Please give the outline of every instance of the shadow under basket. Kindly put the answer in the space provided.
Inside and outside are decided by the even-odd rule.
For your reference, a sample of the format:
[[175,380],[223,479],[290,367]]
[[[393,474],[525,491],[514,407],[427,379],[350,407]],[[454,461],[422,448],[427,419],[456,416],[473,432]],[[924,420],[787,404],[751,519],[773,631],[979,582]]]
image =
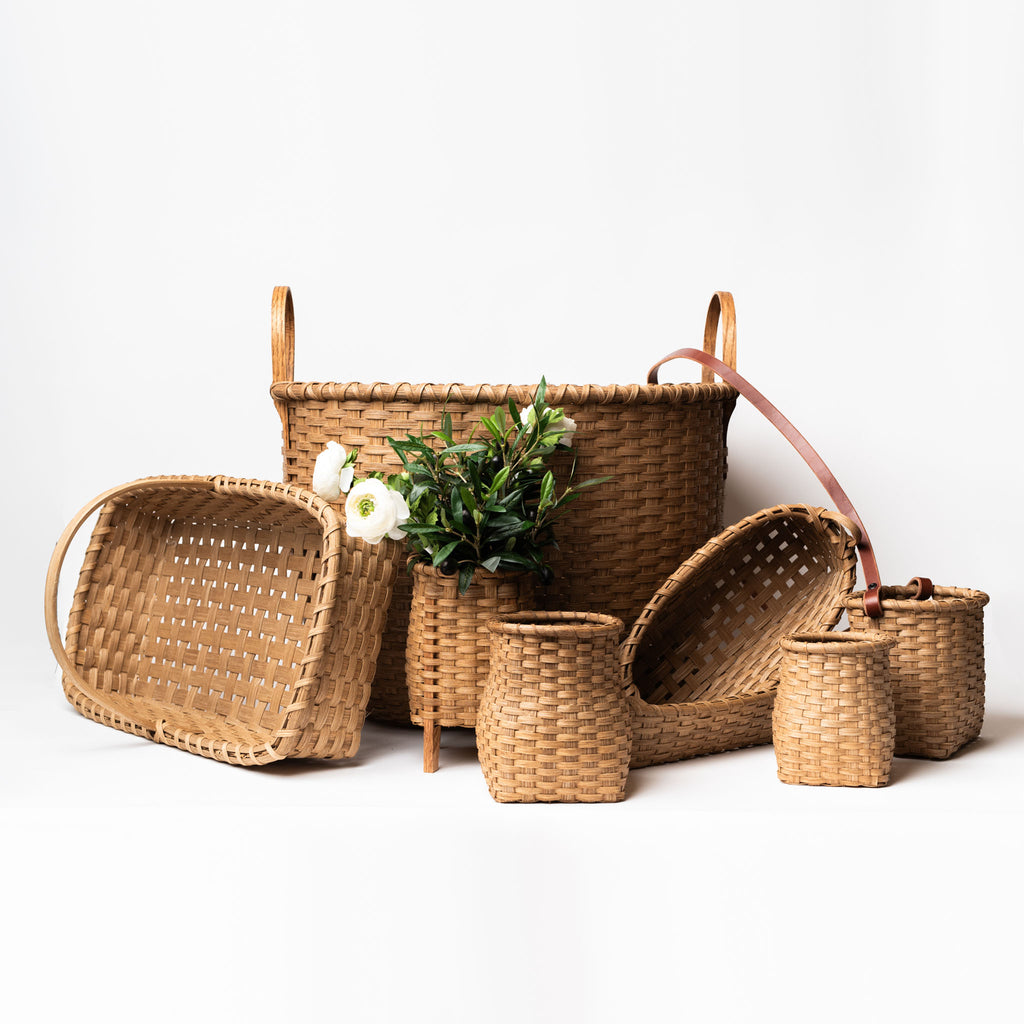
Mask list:
[[805,505],[781,505],[755,513],[723,531],[684,562],[648,603],[622,647],[621,661],[633,728],[632,767],[641,767],[771,742],[773,705],[781,656],[779,639],[787,633],[833,629],[842,614],[844,600],[855,584],[857,528],[844,515]]
[[[336,510],[307,490],[276,483],[220,477],[165,477],[138,481],[109,490],[82,509],[64,532],[51,561],[46,584],[46,626],[68,699],[82,715],[113,728],[224,762],[251,767],[288,757],[343,758],[356,754],[401,548],[390,540],[374,547],[348,537]],[[65,646],[57,624],[57,585],[66,550],[79,527],[101,506],[74,595]]]

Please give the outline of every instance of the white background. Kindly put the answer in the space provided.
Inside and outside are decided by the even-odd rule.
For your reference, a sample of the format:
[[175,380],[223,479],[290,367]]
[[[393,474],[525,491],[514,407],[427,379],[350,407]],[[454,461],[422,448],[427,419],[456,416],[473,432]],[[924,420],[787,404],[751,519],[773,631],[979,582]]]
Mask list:
[[[0,320],[4,373],[2,795],[4,894],[1,1004],[20,1022],[90,1011],[114,1020],[208,1017],[374,1021],[572,1021],[759,1018],[813,1021],[1012,1019],[1019,970],[1024,709],[1019,666],[1021,285],[1024,160],[1024,16],[1016,2],[732,3],[86,3],[9,1],[0,6]],[[983,739],[948,764],[899,760],[888,790],[823,790],[779,785],[770,747],[633,773],[626,803],[602,807],[497,807],[488,796],[467,733],[450,732],[437,776],[420,774],[416,732],[370,725],[354,763],[239,771],[130,738],[80,719],[63,699],[41,625],[44,566],[63,524],[94,493],[137,476],[180,472],[280,477],[279,424],[270,398],[269,301],[274,284],[291,284],[296,300],[299,380],[633,383],[666,351],[700,341],[706,302],[717,288],[737,297],[740,371],[776,401],[820,449],[868,523],[887,582],[917,574],[987,591],[988,710]],[[728,521],[780,501],[827,502],[808,470],[742,402],[731,424]],[[662,379],[696,379],[684,366]]]

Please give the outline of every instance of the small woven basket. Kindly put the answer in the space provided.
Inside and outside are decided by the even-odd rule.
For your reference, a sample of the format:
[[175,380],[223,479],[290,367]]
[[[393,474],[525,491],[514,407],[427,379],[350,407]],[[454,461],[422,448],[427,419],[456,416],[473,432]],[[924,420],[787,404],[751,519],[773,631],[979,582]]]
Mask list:
[[882,615],[869,619],[864,609],[863,592],[851,595],[845,602],[851,630],[879,630],[899,641],[890,656],[896,720],[896,755],[946,759],[979,736],[984,716],[985,684],[983,610],[989,599],[988,594],[972,589],[935,587],[930,599],[918,600],[916,586],[900,587],[880,587]]
[[530,612],[504,616],[489,623],[491,638],[491,669],[479,710],[476,729],[479,759],[492,797],[499,802],[616,802],[624,799],[630,759],[631,725],[619,678],[617,644],[624,624],[612,616],[581,612]]
[[780,641],[782,657],[772,722],[779,780],[791,784],[858,787],[880,787],[888,784],[895,742],[895,718],[889,674],[889,652],[895,645],[895,639],[880,633],[844,632],[816,632],[788,635]]
[[[164,477],[138,481],[111,489],[80,510],[58,542],[46,580],[46,626],[53,652],[61,666],[66,697],[81,714],[116,729],[231,764],[253,766],[289,757],[344,758],[356,753],[401,547],[391,540],[372,546],[348,537],[335,510],[311,492],[278,483],[222,477]],[[73,599],[65,647],[57,624],[57,591],[63,559],[77,530],[100,508]]]
[[717,535],[679,567],[649,602],[622,647],[622,666],[633,723],[633,768],[771,742],[771,718],[782,635],[799,630],[824,630],[835,626],[842,613],[842,601],[855,585],[857,528],[846,517],[806,505],[780,505],[749,516]]
[[479,703],[488,675],[491,639],[486,623],[496,616],[532,608],[535,576],[529,573],[477,571],[467,591],[461,596],[458,591],[458,576],[445,576],[436,568],[417,563],[413,567],[413,588],[406,653],[406,671],[412,722],[421,726],[431,722],[443,727],[475,728]]

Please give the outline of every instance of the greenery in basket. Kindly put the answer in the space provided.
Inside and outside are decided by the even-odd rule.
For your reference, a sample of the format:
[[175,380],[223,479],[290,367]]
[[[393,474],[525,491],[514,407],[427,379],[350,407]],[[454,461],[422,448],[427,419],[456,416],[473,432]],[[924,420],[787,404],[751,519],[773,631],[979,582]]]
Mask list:
[[[545,584],[554,577],[545,553],[557,545],[553,527],[584,488],[604,482],[608,476],[572,484],[573,464],[567,485],[558,491],[552,464],[571,447],[575,422],[545,402],[546,382],[542,377],[532,404],[521,412],[512,401],[482,419],[466,442],[455,443],[450,414],[443,414],[441,429],[426,435],[387,440],[402,462],[403,472],[387,476],[377,472],[351,487],[346,500],[347,532],[376,543],[386,536],[406,539],[414,562],[433,565],[446,575],[458,575],[459,593],[466,592],[478,567],[491,572],[502,570],[535,572]],[[333,441],[318,459],[313,487],[321,496],[335,501],[351,482],[354,457]]]

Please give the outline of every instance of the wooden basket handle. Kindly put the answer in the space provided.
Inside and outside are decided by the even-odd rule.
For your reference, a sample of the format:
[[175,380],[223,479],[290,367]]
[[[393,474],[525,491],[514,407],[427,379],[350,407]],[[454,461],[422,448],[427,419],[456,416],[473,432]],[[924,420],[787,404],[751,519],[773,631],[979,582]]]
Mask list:
[[[154,478],[116,486],[101,493],[81,508],[74,516],[58,539],[47,570],[44,592],[44,616],[47,635],[53,653],[65,677],[72,687],[93,703],[102,707],[110,716],[131,722],[124,715],[107,704],[93,691],[87,689],[77,669],[68,656],[62,639],[58,622],[57,598],[62,567],[71,543],[81,527],[93,513],[123,493],[138,490],[140,483],[146,486],[172,484],[180,487],[183,483],[182,477],[172,478]],[[154,726],[138,725],[153,732]],[[210,481],[204,481],[211,488],[215,485]]]
[[[276,286],[273,290],[271,315],[272,383],[294,381],[295,339],[294,309],[290,286]],[[289,440],[288,433],[287,406],[285,402],[275,399],[275,405],[281,418],[284,447],[288,447]]]
[[[717,291],[711,298],[707,313],[704,335],[704,351],[714,358],[720,319],[722,334],[722,357],[725,364],[732,369],[736,370],[736,319],[734,302],[732,294],[726,291]],[[675,351],[657,362],[649,371],[647,380],[649,384],[658,384],[658,369],[665,363],[679,356],[679,351]],[[711,366],[703,366],[702,371],[702,383],[713,383],[715,374]]]

